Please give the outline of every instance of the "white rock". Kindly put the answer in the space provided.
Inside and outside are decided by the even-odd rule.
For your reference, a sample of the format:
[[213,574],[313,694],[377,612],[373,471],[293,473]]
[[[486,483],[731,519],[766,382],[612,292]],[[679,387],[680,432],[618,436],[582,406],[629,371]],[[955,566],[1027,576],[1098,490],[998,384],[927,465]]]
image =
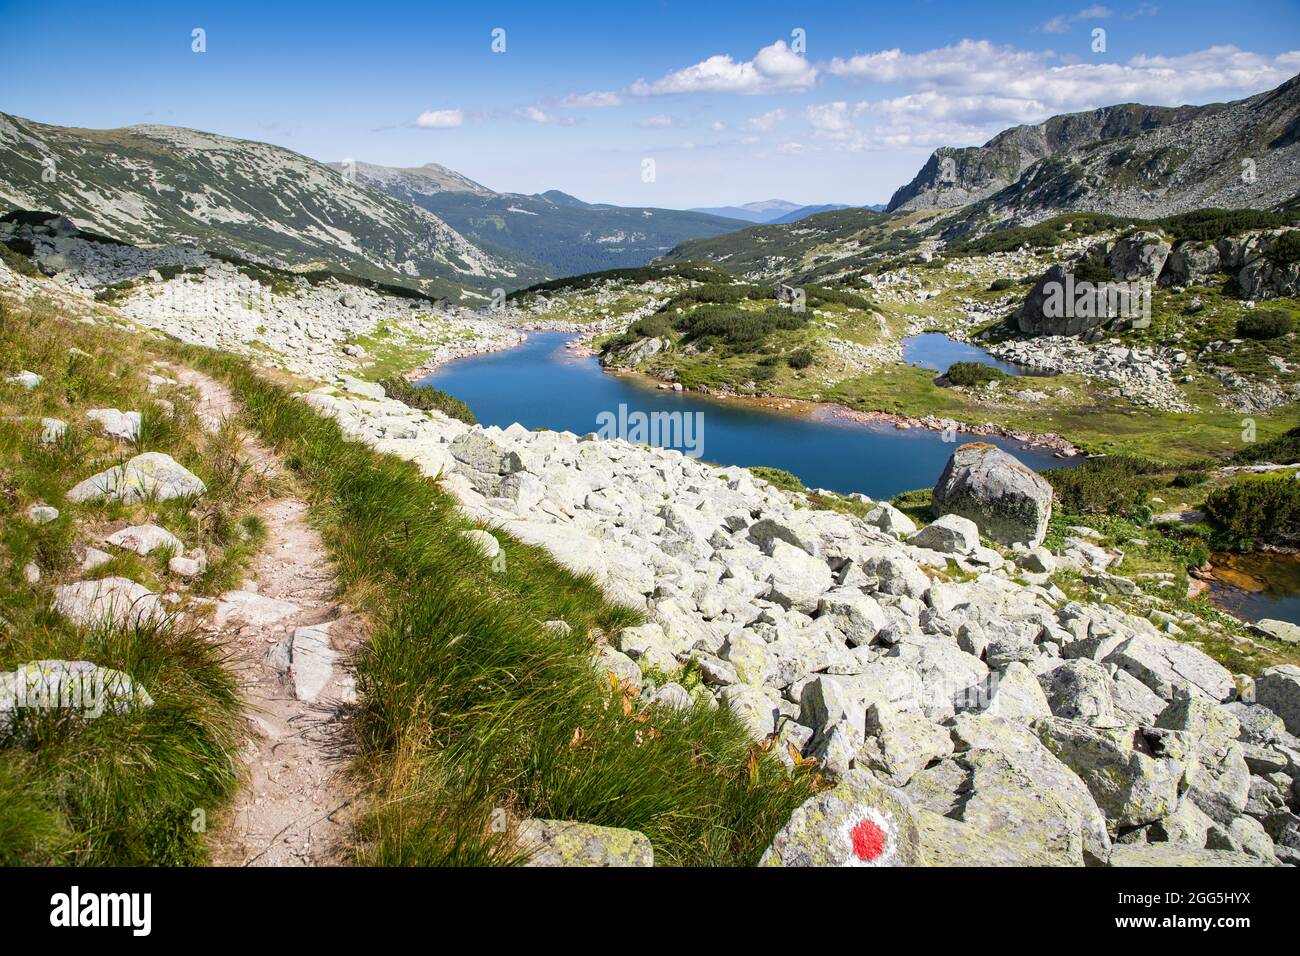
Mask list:
[[202,495],[206,490],[204,483],[168,455],[156,452],[148,452],[134,457],[125,464],[101,472],[77,484],[67,494],[68,500],[81,502],[104,498],[133,503],[150,500],[164,500]]
[[299,612],[300,608],[295,604],[266,597],[247,590],[232,590],[222,594],[216,606],[214,621],[217,627],[252,625],[256,627],[265,627],[279,622]]
[[169,617],[158,595],[130,579],[118,577],[111,577],[98,580],[77,582],[55,588],[52,609],[84,627],[90,628],[105,624],[121,627],[141,626],[167,623]]
[[43,377],[33,372],[27,370],[23,370],[15,375],[9,376],[5,381],[18,384],[28,390],[34,389],[43,381]]
[[173,555],[182,555],[185,547],[179,538],[157,525],[148,524],[137,526],[129,526],[110,535],[106,540],[108,544],[145,556],[160,548],[171,551]]
[[50,523],[58,519],[59,515],[59,511],[54,507],[42,504],[37,504],[29,508],[28,513],[29,520],[34,524],[41,525]]
[[108,409],[93,409],[86,412],[86,417],[99,423],[106,435],[125,441],[134,441],[138,438],[141,422],[141,414],[135,411],[123,412],[113,408]]

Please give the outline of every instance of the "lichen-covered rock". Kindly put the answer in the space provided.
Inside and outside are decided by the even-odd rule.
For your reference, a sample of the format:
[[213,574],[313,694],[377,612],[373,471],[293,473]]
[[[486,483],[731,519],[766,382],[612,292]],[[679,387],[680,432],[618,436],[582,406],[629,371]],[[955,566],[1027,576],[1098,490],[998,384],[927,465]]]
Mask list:
[[1115,664],[1135,677],[1163,699],[1172,700],[1177,691],[1184,690],[1216,702],[1227,700],[1235,693],[1235,683],[1231,673],[1203,652],[1193,646],[1166,638],[1138,633],[1120,644],[1105,657],[1104,663]]
[[1052,489],[1047,481],[1009,454],[988,443],[972,442],[959,447],[950,458],[933,492],[933,506],[937,514],[955,514],[972,520],[983,535],[1006,546],[1020,542],[1036,548],[1044,539],[1052,505]]
[[883,785],[865,771],[853,769],[844,773],[835,787],[811,798],[794,811],[761,858],[759,866],[780,867],[873,866],[912,866],[920,863],[917,827],[910,802],[897,790]]
[[1160,842],[1145,844],[1115,844],[1108,864],[1113,867],[1213,867],[1262,866],[1269,865],[1259,858],[1245,853],[1197,848],[1177,843]]
[[1067,719],[1098,725],[1113,725],[1117,719],[1111,688],[1112,682],[1106,669],[1094,661],[1082,658],[1063,661],[1038,676],[1052,714]]
[[1286,664],[1267,668],[1257,677],[1255,687],[1257,703],[1266,707],[1281,718],[1288,732],[1294,735],[1300,736],[1300,666]]
[[66,494],[69,501],[80,502],[103,498],[133,503],[151,500],[166,500],[185,497],[197,497],[207,490],[203,482],[168,455],[157,452],[147,452],[130,459],[126,464],[105,470],[77,484]]
[[654,866],[653,848],[648,838],[638,831],[580,823],[540,819],[530,819],[521,822],[518,829],[518,846],[529,853],[525,866],[534,867],[629,867]]
[[1183,766],[1174,761],[1156,759],[1136,747],[1139,730],[1133,727],[1109,729],[1095,728],[1080,722],[1051,717],[1034,721],[1032,727],[1049,750],[1085,782],[1112,829],[1147,824],[1166,816],[1176,808]]
[[125,713],[135,707],[151,707],[155,703],[147,691],[124,672],[99,666],[92,662],[51,659],[25,663],[11,672],[0,673],[0,732],[7,732],[26,710],[60,710],[79,717],[93,719],[105,713]]
[[1117,240],[1107,255],[1107,263],[1117,281],[1147,280],[1154,282],[1161,273],[1171,252],[1171,245],[1159,234],[1147,231],[1138,231]]
[[857,755],[856,764],[895,786],[904,787],[915,773],[935,760],[949,756],[954,751],[950,731],[918,713],[899,710],[887,704],[870,705],[866,717],[866,740]]

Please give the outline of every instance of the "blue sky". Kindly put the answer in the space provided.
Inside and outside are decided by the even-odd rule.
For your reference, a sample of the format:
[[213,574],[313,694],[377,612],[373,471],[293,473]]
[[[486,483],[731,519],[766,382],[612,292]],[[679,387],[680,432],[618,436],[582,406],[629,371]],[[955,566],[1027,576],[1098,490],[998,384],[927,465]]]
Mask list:
[[[495,189],[530,193],[555,187],[590,201],[675,207],[724,204],[779,197],[803,203],[886,201],[938,145],[977,145],[1007,126],[1115,102],[1198,103],[1248,96],[1300,72],[1300,4],[1297,0],[1014,3],[925,0],[846,3],[743,2],[461,3],[96,3],[0,0],[0,58],[6,73],[0,109],[47,123],[98,128],[162,122],[275,143],[323,160],[350,158],[393,165],[445,164]],[[193,29],[205,30],[206,52],[192,52]],[[504,29],[505,51],[492,52],[493,29]],[[1105,50],[1094,50],[1093,30],[1105,30]],[[653,182],[643,175],[647,159],[654,162]]]

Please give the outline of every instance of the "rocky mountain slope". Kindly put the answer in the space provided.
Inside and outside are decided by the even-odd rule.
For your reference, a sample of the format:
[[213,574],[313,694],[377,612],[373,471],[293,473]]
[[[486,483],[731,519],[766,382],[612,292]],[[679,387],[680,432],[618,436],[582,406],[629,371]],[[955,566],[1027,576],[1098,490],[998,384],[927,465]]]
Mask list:
[[1053,117],[1040,125],[1010,128],[979,148],[939,148],[913,180],[894,194],[889,210],[956,207],[980,201],[979,220],[1035,222],[1062,211],[1078,210],[1147,217],[1184,212],[1200,208],[1268,208],[1296,197],[1300,177],[1300,77],[1296,77],[1276,89],[1231,103],[1169,108],[1127,104]]
[[505,258],[522,259],[550,275],[563,276],[604,269],[643,266],[687,239],[719,235],[743,227],[743,221],[695,211],[591,204],[556,190],[538,194],[496,193],[458,174],[432,164],[414,169],[397,169],[359,162],[354,169],[358,180],[430,212],[481,247]]
[[138,126],[109,130],[63,128],[0,113],[0,206],[58,211],[85,227],[138,244],[187,244],[288,266],[336,266],[364,276],[400,281],[438,295],[486,294],[494,287],[517,287],[541,277],[539,272],[506,255],[485,252],[437,216],[357,181],[350,181],[321,163],[281,147],[176,127]]

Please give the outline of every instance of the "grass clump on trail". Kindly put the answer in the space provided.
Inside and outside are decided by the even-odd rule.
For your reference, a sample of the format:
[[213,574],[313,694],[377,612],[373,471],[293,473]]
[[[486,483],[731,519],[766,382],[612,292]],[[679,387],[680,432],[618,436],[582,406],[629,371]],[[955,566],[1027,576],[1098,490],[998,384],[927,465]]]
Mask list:
[[403,378],[394,376],[382,379],[379,384],[383,387],[387,396],[411,407],[423,410],[436,410],[450,417],[471,425],[477,424],[477,420],[468,404],[444,391],[426,386],[415,386]]
[[[358,825],[356,859],[367,864],[430,865],[508,864],[518,861],[519,849],[488,827],[493,808],[505,806],[518,816],[559,819],[640,830],[651,839],[660,864],[753,865],[790,812],[814,791],[818,779],[805,771],[791,776],[770,752],[751,743],[727,708],[697,707],[685,713],[647,708],[592,666],[593,645],[640,617],[610,602],[593,579],[570,574],[542,552],[501,535],[505,569],[497,573],[460,531],[470,526],[457,514],[455,503],[409,463],[345,440],[336,425],[230,356],[184,347],[185,359],[227,380],[243,405],[246,421],[278,449],[305,489],[349,601],[363,611],[372,624],[371,641],[358,662],[359,734],[356,769],[369,801]],[[566,636],[541,626],[547,620],[565,620],[572,629]]]
[[[0,672],[39,660],[85,661],[127,673],[150,694],[155,705],[87,718],[63,708],[24,707],[0,729],[0,865],[190,865],[206,862],[205,835],[194,827],[198,809],[211,827],[236,785],[242,722],[240,700],[221,645],[183,623],[121,627],[81,626],[50,609],[54,587],[79,579],[126,575],[154,591],[169,586],[165,556],[121,552],[93,571],[81,571],[77,556],[82,545],[104,548],[103,535],[125,524],[157,523],[210,554],[209,573],[182,589],[207,595],[224,588],[255,547],[246,509],[258,496],[257,477],[247,473],[225,436],[204,434],[183,389],[159,390],[174,407],[159,406],[148,393],[146,369],[156,357],[142,339],[58,317],[53,306],[39,302],[15,306],[0,302]],[[167,453],[204,479],[209,491],[199,499],[133,504],[67,501],[64,493],[81,479],[145,450]],[[142,410],[143,424],[134,444],[111,440],[84,417],[88,409],[108,407]],[[42,443],[42,417],[59,418],[69,424],[61,439]],[[41,525],[28,519],[28,509],[39,502],[57,507],[59,518]],[[44,377],[31,391],[4,380],[22,368]],[[41,573],[33,584],[24,571],[31,565]]]

